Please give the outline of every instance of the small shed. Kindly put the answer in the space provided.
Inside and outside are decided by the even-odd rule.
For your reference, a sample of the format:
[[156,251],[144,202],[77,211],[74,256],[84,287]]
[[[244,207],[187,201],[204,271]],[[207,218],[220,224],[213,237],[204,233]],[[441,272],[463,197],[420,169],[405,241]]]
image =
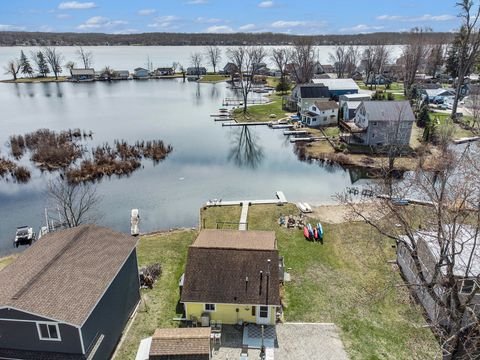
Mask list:
[[71,75],[71,79],[75,81],[93,81],[95,78],[95,71],[93,68],[83,69],[78,69],[72,68],[70,71]]
[[135,68],[134,71],[134,77],[140,79],[150,78],[149,77],[149,70],[142,68]]
[[157,329],[152,337],[149,354],[149,360],[207,360],[211,359],[211,344],[210,340],[211,336],[211,327],[199,328],[183,328],[161,329]]

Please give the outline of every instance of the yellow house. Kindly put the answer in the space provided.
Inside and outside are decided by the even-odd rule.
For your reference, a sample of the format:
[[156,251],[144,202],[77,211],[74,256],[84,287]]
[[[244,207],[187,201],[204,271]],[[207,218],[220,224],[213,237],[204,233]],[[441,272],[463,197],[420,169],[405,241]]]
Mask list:
[[224,324],[234,324],[251,323],[269,325],[274,325],[276,321],[276,315],[280,308],[280,282],[279,255],[274,232],[266,231],[208,230],[202,230],[195,241],[189,248],[185,273],[181,290],[181,301],[184,305],[187,320],[195,318],[199,321],[207,317],[211,320],[220,321]]

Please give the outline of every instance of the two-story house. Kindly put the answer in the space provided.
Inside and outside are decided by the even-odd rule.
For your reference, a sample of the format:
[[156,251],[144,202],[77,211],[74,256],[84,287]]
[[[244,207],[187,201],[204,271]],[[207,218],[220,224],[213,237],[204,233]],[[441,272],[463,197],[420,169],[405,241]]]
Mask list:
[[283,102],[283,108],[289,111],[296,112],[300,113],[309,109],[315,102],[328,101],[330,100],[330,94],[328,88],[321,84],[301,84],[295,86],[290,96],[284,97]]
[[250,323],[272,325],[276,324],[277,312],[281,312],[280,291],[280,275],[281,269],[275,232],[268,231],[210,230],[201,230],[193,244],[189,247],[185,272],[181,281],[181,296],[180,300],[184,307],[186,318],[203,323],[203,319],[220,321],[224,324],[235,324]]
[[415,120],[415,116],[409,102],[407,101],[363,101],[358,108],[355,114],[354,123],[352,128],[356,128],[351,133],[348,139],[349,144],[354,144],[370,146],[384,146],[388,145],[409,146],[413,124]]
[[312,127],[319,127],[323,126],[336,125],[338,122],[338,114],[339,108],[338,104],[334,101],[330,100],[331,101],[318,101],[313,104],[308,110],[309,111],[302,112],[302,123],[307,126]]

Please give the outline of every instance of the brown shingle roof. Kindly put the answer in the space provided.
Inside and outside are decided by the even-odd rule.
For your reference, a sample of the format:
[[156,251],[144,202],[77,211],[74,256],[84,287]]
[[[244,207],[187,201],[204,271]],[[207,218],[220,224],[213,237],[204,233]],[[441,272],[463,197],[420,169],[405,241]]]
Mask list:
[[334,101],[330,101],[332,100],[328,101],[317,101],[314,103],[317,108],[321,111],[328,110],[337,109],[339,108],[338,104]]
[[275,233],[272,231],[249,231],[227,230],[222,230],[206,229],[201,231],[192,246],[196,247],[213,248],[233,249],[256,250],[276,250],[276,242]]
[[[202,232],[198,237],[202,236],[200,243],[205,244],[202,248],[196,242],[188,249],[188,254],[181,300],[183,302],[219,303],[230,304],[280,305],[279,286],[279,255],[276,247],[260,248],[253,242],[249,248],[245,246],[226,248],[208,246],[208,235],[212,233],[212,244],[218,245],[217,232]],[[236,231],[238,237],[255,238],[260,232],[254,232],[249,236],[250,231]],[[273,234],[266,232],[265,236],[268,236],[270,246]],[[270,275],[267,277],[268,269],[268,260],[270,260]],[[264,272],[262,277],[260,271]]]
[[48,234],[22,253],[15,261],[0,272],[0,307],[9,307],[28,312],[44,317],[77,326],[81,326],[87,319],[99,300],[136,246],[137,240],[130,236],[115,232],[109,229],[92,225],[83,225],[78,227]]
[[189,355],[210,354],[210,339],[211,329],[209,328],[183,328],[161,329],[157,329],[153,335],[150,350],[150,356],[175,355]]

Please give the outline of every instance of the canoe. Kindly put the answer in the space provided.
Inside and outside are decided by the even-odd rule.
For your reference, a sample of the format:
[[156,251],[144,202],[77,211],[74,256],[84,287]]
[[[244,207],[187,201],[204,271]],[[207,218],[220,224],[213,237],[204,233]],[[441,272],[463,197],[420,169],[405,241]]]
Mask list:
[[323,239],[324,233],[323,228],[321,224],[322,223],[318,223],[317,225],[318,233],[319,238]]
[[309,222],[307,225],[308,231],[310,235],[311,240],[312,239],[314,238],[314,234],[312,225]]
[[304,228],[304,235],[306,239],[310,239],[310,235],[307,227],[305,225]]

